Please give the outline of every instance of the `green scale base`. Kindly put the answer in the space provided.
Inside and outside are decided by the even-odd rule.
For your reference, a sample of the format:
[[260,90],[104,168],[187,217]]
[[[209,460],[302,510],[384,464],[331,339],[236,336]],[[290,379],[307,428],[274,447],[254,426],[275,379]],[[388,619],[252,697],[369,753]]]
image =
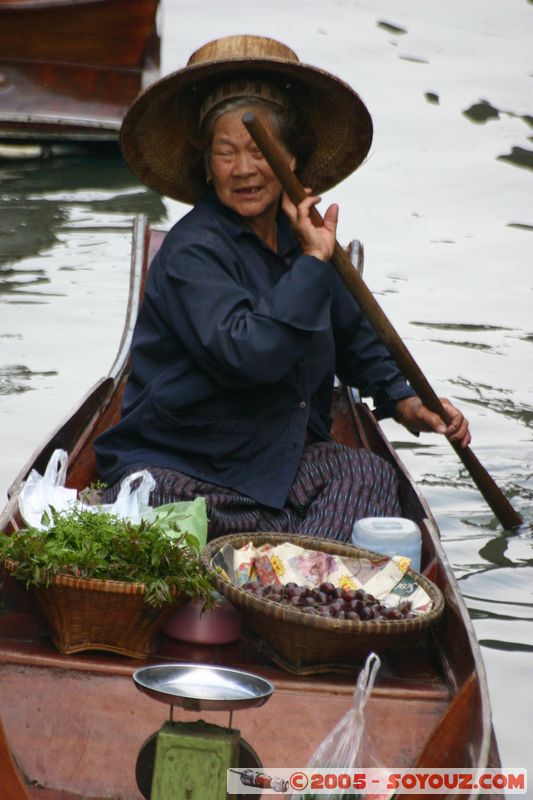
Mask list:
[[158,733],[151,789],[150,800],[220,800],[226,797],[227,769],[239,766],[240,732],[207,723],[202,721],[187,723],[166,722]]

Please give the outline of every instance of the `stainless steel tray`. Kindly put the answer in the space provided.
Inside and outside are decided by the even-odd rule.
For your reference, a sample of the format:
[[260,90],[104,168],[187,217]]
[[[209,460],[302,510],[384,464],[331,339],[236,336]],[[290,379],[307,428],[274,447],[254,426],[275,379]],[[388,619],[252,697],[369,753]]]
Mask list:
[[156,700],[172,706],[179,706],[191,711],[210,710],[230,711],[261,706],[268,700],[274,690],[274,685],[262,677],[241,670],[217,666],[188,663],[174,663],[157,665],[141,668],[134,672],[133,679],[139,690]]

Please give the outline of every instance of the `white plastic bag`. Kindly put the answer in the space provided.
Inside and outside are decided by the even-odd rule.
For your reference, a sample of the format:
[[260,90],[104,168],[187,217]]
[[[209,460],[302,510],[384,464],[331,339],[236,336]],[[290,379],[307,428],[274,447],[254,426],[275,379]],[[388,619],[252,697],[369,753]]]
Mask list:
[[43,530],[49,528],[53,522],[52,509],[58,512],[71,511],[79,509],[97,512],[104,511],[137,525],[144,521],[150,523],[157,520],[171,539],[186,533],[195,537],[198,542],[198,551],[205,547],[207,535],[207,516],[205,498],[199,496],[192,501],[183,501],[166,504],[155,509],[149,504],[150,495],[156,484],[154,479],[148,470],[137,471],[125,477],[121,484],[117,498],[113,504],[91,505],[77,498],[76,489],[66,489],[65,484],[68,460],[67,452],[56,449],[50,459],[43,477],[33,469],[19,494],[19,508],[23,519],[27,526]]
[[[353,705],[321,743],[308,762],[309,768],[333,768],[350,769],[377,768],[381,767],[374,753],[372,743],[365,728],[365,707],[370,696],[381,662],[377,654],[372,651],[367,658],[365,664],[358,677],[353,697]],[[315,795],[311,794],[292,795],[289,800],[315,800]],[[328,794],[328,800],[342,800],[347,797],[345,793],[334,793]],[[365,794],[365,797],[377,800],[387,800],[391,795],[377,795]],[[361,796],[356,792],[349,794],[351,798]],[[322,797],[318,792],[316,798]]]
[[149,504],[150,493],[156,485],[153,477],[146,469],[128,475],[122,482],[117,498],[113,504],[97,506],[96,508],[115,515],[122,519],[138,524],[142,521],[152,522],[155,517],[153,509]]
[[26,480],[19,496],[19,507],[21,515],[26,525],[39,529],[45,529],[51,526],[52,520],[52,508],[57,511],[64,511],[70,509],[76,504],[77,493],[75,489],[69,489],[64,486],[66,476],[68,457],[66,451],[57,449],[53,453],[49,461],[43,476],[33,469]]
[[154,518],[154,512],[149,503],[150,493],[155,485],[155,480],[147,470],[136,472],[126,477],[122,483],[117,499],[113,504],[98,506],[88,505],[77,499],[77,490],[64,487],[68,462],[68,454],[63,450],[54,450],[42,477],[35,469],[31,471],[21,491],[19,498],[19,510],[26,525],[41,530],[49,528],[52,523],[52,509],[58,512],[70,511],[76,508],[95,511],[104,510],[132,523],[137,524],[144,520],[150,523]]

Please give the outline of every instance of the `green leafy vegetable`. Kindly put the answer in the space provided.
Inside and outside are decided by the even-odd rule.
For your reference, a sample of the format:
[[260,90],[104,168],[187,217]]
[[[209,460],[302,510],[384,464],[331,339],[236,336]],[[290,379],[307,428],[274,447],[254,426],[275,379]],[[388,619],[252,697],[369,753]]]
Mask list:
[[48,584],[53,576],[59,575],[143,583],[145,587],[145,601],[154,607],[173,600],[173,591],[183,592],[191,598],[200,599],[207,608],[212,602],[211,592],[213,588],[198,559],[198,539],[192,534],[187,533],[170,539],[167,532],[158,522],[134,524],[103,511],[96,511],[77,508],[68,512],[53,512],[53,525],[46,530],[28,529],[0,537],[0,557],[15,562],[16,566],[12,574],[28,586]]

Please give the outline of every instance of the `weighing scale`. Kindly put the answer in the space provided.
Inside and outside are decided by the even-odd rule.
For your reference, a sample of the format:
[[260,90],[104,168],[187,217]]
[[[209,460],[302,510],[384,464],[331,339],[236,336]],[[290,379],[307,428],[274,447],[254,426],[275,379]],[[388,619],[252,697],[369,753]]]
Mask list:
[[[170,715],[159,731],[148,738],[141,748],[136,762],[136,778],[138,787],[145,800],[226,800],[227,770],[233,768],[257,769],[262,766],[257,754],[232,726],[232,711],[260,706],[266,703],[275,687],[265,678],[241,670],[217,666],[188,663],[174,663],[144,667],[133,673],[133,680],[138,689],[153,699],[170,706]],[[178,722],[173,719],[174,705],[189,711],[229,711],[229,722],[227,728],[199,720],[192,722]]]

